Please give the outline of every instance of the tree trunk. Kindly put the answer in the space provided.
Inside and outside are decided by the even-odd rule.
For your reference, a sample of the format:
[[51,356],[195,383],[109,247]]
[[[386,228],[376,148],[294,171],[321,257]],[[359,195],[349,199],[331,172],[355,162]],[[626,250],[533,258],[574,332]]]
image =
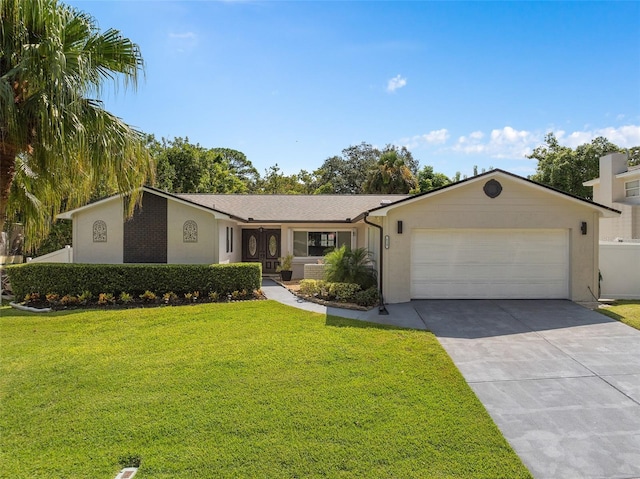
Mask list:
[[13,146],[4,144],[0,146],[0,233],[4,230],[5,223],[7,218],[6,215],[7,206],[11,187],[15,173],[15,160],[17,151]]

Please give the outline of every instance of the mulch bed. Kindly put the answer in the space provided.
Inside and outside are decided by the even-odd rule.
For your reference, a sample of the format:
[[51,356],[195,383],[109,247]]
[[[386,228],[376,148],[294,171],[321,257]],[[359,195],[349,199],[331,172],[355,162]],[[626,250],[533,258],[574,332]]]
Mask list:
[[277,283],[286,288],[296,296],[307,301],[326,306],[344,309],[362,311],[367,311],[372,309],[376,306],[367,307],[352,303],[329,301],[313,296],[305,295],[299,292],[300,288],[299,280],[285,281],[274,279]]
[[232,298],[231,295],[215,300],[210,299],[208,296],[202,296],[194,300],[193,298],[189,299],[180,296],[170,300],[165,300],[160,296],[154,300],[145,300],[138,297],[132,297],[131,301],[124,303],[118,300],[99,303],[98,298],[93,298],[82,303],[70,304],[62,304],[60,301],[50,302],[46,300],[26,301],[17,304],[36,309],[58,311],[88,309],[100,309],[111,310],[162,307],[177,306],[184,306],[213,303],[224,303],[244,301],[266,300],[267,299],[261,291],[256,291],[251,295],[244,297]]

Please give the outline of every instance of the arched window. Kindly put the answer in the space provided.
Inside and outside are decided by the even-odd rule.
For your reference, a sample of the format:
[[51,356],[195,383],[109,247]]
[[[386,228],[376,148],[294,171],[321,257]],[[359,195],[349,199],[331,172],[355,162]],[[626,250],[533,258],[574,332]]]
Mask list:
[[183,242],[188,243],[197,243],[198,239],[198,227],[196,222],[192,220],[187,220],[183,226]]
[[98,220],[93,223],[93,242],[107,242],[107,225],[105,221],[101,220]]

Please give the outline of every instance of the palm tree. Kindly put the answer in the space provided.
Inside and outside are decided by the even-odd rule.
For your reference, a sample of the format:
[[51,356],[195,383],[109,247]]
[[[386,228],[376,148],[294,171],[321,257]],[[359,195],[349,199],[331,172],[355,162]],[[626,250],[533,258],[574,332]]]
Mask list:
[[[94,19],[87,14],[54,0],[0,0],[0,232],[8,218],[13,218],[18,210],[39,213],[26,216],[26,227],[46,229],[51,218],[63,208],[73,208],[85,203],[99,186],[114,185],[120,192],[130,192],[153,176],[153,165],[145,148],[143,135],[104,109],[99,97],[106,83],[135,87],[144,63],[138,46],[113,29],[100,32]],[[128,212],[133,212],[134,201],[130,201]]]
[[359,284],[363,290],[365,290],[377,284],[377,275],[371,264],[371,254],[364,248],[357,248],[353,250],[344,245],[339,248],[337,248],[325,255],[324,260],[326,265],[325,274],[325,279],[330,282],[342,282]]
[[417,187],[417,183],[415,177],[402,158],[398,156],[397,151],[391,150],[383,153],[380,158],[374,166],[369,172],[363,188],[365,193],[386,194],[393,194],[408,193]]

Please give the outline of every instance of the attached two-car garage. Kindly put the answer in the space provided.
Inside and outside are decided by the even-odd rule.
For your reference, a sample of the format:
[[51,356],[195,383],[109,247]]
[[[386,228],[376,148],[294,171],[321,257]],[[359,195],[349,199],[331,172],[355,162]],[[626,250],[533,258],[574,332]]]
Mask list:
[[405,302],[414,299],[563,299],[588,303],[598,294],[598,222],[601,217],[618,217],[619,211],[562,192],[501,170],[494,170],[445,187],[416,195],[370,210],[364,219],[369,223],[380,225],[382,232],[379,237],[373,226],[368,234],[381,239],[382,287],[384,300],[389,303]]
[[495,298],[529,299],[546,298],[569,298],[569,231],[562,229],[417,229],[412,231],[411,246],[411,299],[439,299],[449,298],[472,299]]

